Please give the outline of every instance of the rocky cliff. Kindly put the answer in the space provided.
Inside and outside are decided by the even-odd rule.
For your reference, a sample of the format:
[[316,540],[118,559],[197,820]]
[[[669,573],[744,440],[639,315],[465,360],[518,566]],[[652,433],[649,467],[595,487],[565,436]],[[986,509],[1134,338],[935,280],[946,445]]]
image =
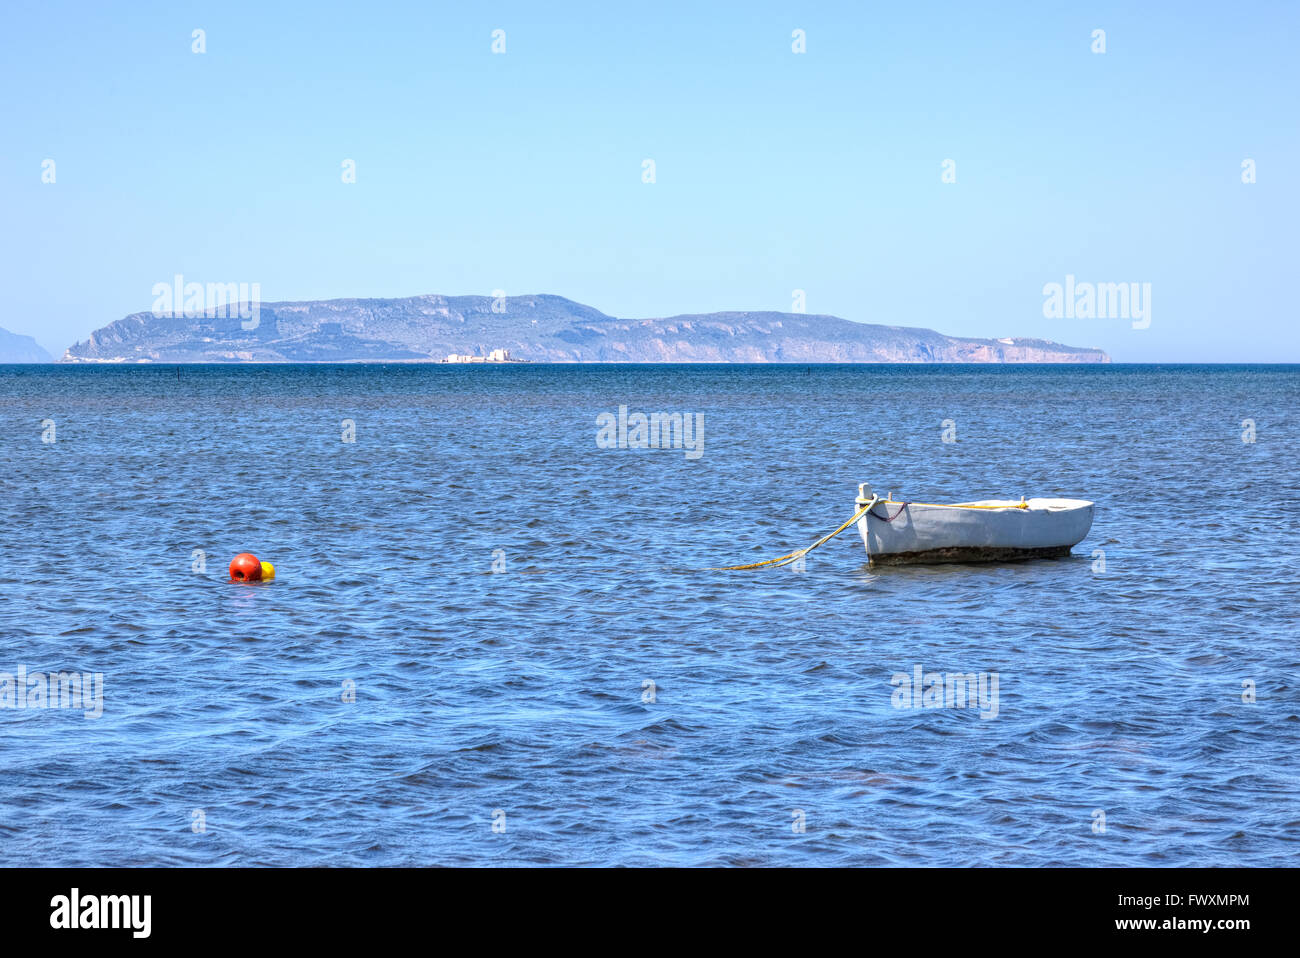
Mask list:
[[31,337],[12,333],[0,327],[0,363],[46,363],[54,361],[48,352]]

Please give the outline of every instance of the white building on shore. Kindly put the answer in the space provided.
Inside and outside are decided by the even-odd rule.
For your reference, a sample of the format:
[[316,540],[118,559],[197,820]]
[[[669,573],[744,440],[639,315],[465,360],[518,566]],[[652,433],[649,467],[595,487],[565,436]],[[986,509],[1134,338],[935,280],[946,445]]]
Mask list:
[[459,354],[452,353],[447,356],[445,362],[452,363],[502,363],[515,361],[510,358],[508,349],[502,348],[492,349],[486,357],[482,356]]

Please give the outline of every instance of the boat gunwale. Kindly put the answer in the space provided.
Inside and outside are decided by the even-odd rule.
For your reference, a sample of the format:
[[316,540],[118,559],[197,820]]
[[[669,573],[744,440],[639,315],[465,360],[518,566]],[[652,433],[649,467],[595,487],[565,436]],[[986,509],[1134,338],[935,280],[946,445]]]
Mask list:
[[[1074,499],[1050,499],[1045,501],[1059,503],[1068,503],[1068,505],[1038,507],[1030,506],[1026,499],[1019,502],[1010,502],[1006,505],[987,505],[982,503],[996,500],[976,501],[966,503],[946,504],[927,503],[876,498],[875,504],[915,507],[951,509],[975,509],[985,511],[1050,512],[1063,512],[1095,506],[1093,501]],[[863,498],[859,496],[854,500],[860,509],[873,501],[871,498]],[[867,516],[879,517],[868,511]]]

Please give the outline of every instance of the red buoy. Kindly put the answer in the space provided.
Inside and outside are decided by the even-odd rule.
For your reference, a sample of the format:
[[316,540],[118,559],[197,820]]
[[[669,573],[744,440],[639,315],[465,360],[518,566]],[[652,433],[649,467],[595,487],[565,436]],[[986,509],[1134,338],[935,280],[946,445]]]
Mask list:
[[260,581],[262,577],[262,564],[252,553],[243,553],[236,556],[230,564],[229,570],[231,581],[240,582]]

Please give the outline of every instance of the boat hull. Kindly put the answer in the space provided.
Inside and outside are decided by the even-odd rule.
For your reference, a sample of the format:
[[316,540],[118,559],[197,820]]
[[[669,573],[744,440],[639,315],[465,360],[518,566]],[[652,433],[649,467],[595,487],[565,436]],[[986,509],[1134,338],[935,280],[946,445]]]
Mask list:
[[[1009,561],[1069,555],[1071,548],[1086,537],[1091,527],[1094,503],[1082,500],[1056,499],[1028,499],[1022,508],[1017,501],[987,500],[950,506],[880,501],[857,522],[871,564],[914,564]],[[858,499],[858,509],[868,504],[869,499]]]

